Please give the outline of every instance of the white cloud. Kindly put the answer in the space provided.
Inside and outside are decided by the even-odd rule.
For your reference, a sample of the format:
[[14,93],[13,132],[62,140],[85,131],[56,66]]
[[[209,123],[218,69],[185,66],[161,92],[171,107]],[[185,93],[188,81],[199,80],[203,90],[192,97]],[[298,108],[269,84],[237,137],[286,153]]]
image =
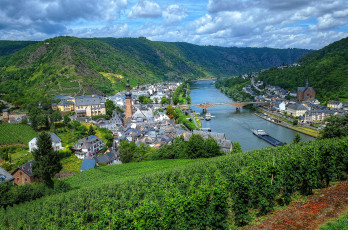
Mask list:
[[148,0],[140,0],[136,5],[132,7],[131,11],[129,13],[129,18],[157,18],[161,16],[162,15],[162,11],[160,6],[156,3]]
[[170,5],[163,11],[162,15],[165,23],[168,24],[174,24],[180,22],[183,18],[187,17],[187,14],[186,9],[182,8],[178,5]]

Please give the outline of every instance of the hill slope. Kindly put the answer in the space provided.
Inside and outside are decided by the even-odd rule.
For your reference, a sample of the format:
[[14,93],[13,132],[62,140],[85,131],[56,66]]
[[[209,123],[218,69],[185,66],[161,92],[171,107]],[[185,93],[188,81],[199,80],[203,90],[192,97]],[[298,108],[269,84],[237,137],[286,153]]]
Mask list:
[[14,53],[20,50],[29,45],[37,43],[38,42],[32,41],[14,41],[0,40],[0,56],[7,55]]
[[219,76],[228,76],[257,70],[284,63],[291,63],[310,51],[298,49],[288,49],[284,50],[264,48],[226,48],[209,46],[205,47],[184,43],[153,42],[143,38],[124,38],[118,39],[112,38],[84,39],[72,37],[58,37],[32,44],[12,54],[0,57],[0,93],[6,93],[5,100],[22,103],[35,98],[60,94],[88,94],[92,93],[105,94],[111,94],[125,87],[125,78],[131,78],[131,85],[166,80]]
[[311,86],[317,91],[317,98],[324,102],[338,97],[348,99],[348,37],[339,41],[333,43],[317,51],[315,51],[304,56],[298,61],[302,63],[302,66],[283,69],[284,70],[273,68],[260,74],[260,79],[264,80],[267,84],[276,85],[293,90],[300,86],[305,86],[306,79],[308,78],[310,87]]

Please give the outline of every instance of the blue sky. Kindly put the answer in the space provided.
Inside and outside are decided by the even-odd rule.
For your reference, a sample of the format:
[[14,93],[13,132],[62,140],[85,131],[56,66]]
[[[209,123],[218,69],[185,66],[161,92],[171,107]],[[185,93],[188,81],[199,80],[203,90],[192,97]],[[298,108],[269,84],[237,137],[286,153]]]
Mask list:
[[348,36],[348,0],[235,0],[97,0],[0,0],[0,40],[42,40],[57,36],[66,35],[80,37],[146,37],[151,40],[158,41],[179,41],[192,43],[200,45],[213,45],[222,46],[290,48],[298,48],[319,49],[333,42]]

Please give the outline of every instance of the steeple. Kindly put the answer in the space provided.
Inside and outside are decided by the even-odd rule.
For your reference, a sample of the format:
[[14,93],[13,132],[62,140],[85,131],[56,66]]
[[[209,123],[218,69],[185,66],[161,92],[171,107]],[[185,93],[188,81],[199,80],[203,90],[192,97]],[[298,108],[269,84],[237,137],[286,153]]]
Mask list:
[[126,99],[130,99],[132,94],[130,91],[130,88],[129,79],[127,79],[126,90],[126,94],[125,92]]
[[308,88],[308,79],[307,77],[306,84],[306,88]]

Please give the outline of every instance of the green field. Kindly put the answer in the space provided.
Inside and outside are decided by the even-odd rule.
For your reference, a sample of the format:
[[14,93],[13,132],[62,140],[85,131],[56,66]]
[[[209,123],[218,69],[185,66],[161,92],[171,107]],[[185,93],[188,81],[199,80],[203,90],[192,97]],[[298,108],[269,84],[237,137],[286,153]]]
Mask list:
[[111,166],[105,166],[85,171],[66,179],[67,183],[72,185],[73,189],[68,192],[49,196],[3,209],[0,208],[0,229],[6,229],[149,229],[232,229],[250,223],[255,216],[265,215],[280,205],[288,204],[291,200],[294,193],[298,192],[304,195],[311,194],[313,189],[321,188],[331,181],[337,181],[346,174],[348,162],[348,138],[321,140],[253,151],[212,158],[192,160],[174,160],[152,161]]
[[320,230],[348,230],[348,212],[346,212],[346,214],[340,218],[335,221],[331,221],[324,225],[325,226],[320,227]]
[[7,124],[0,124],[0,146],[2,145],[21,144],[28,145],[28,142],[35,137],[39,136],[38,135],[30,126],[22,124],[15,124],[9,123]]

